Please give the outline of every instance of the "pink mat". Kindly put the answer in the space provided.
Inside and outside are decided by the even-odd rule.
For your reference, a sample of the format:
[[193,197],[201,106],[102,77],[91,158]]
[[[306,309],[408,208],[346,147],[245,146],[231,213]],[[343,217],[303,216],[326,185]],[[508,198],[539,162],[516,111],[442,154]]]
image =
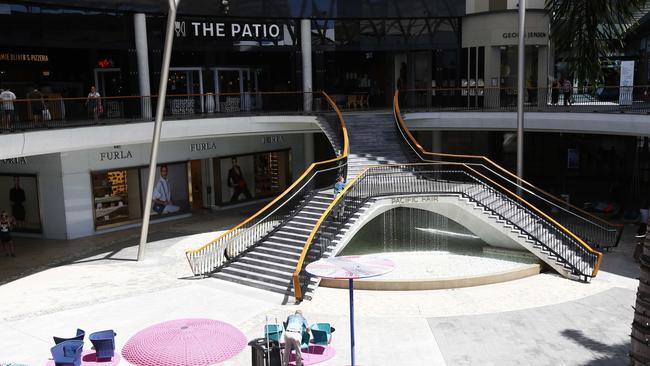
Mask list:
[[[110,360],[103,359],[98,362],[95,356],[96,354],[94,350],[89,349],[82,352],[81,363],[82,366],[94,366],[98,365],[105,366],[112,366],[116,365],[120,363],[121,359],[119,352],[115,352],[114,357]],[[44,366],[55,366],[55,362],[53,360],[49,360]]]
[[246,339],[243,333],[232,325],[219,321],[207,319],[180,319],[157,324],[149,327],[139,332],[130,338],[122,350],[123,358],[137,366],[198,366],[209,365],[227,360],[239,354],[246,345]]
[[[332,358],[336,355],[336,351],[330,346],[311,345],[308,349],[302,350],[302,365],[310,365],[320,363],[328,360]],[[295,354],[292,352],[289,365],[295,366]]]

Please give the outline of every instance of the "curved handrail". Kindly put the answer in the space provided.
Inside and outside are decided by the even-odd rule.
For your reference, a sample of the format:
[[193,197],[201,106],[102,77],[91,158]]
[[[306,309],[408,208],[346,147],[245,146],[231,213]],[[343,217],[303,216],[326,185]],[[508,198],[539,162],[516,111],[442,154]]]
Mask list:
[[[312,163],[303,173],[300,177],[296,180],[284,191],[269,203],[252,215],[231,229],[204,245],[196,249],[186,251],[186,257],[192,271],[195,275],[204,274],[199,272],[192,261],[192,256],[196,255],[209,249],[219,244],[222,240],[227,239],[255,219],[266,213],[268,218],[272,214],[271,209],[277,204],[284,200],[290,200],[289,194],[297,187],[308,183],[311,178],[307,179],[308,176],[316,173],[320,168],[329,164],[338,162],[344,164],[347,159],[349,152],[349,141],[346,124],[341,112],[332,99],[324,92],[321,93],[336,113],[339,123],[340,131],[343,138],[343,150],[341,154],[335,158],[323,161]],[[281,204],[276,210],[283,205],[282,204]]]
[[379,168],[384,169],[392,167],[416,167],[437,166],[443,164],[464,167],[483,179],[497,186],[518,202],[522,202],[527,207],[538,215],[544,218],[554,225],[576,242],[589,253],[596,257],[596,262],[591,274],[586,276],[595,277],[599,270],[602,261],[603,253],[594,250],[580,238],[548,215],[510,190],[500,185],[465,163],[447,162],[432,163],[392,164],[373,166],[367,167],[356,176],[332,201],[316,222],[306,241],[293,274],[294,297],[299,300],[303,298],[302,289],[300,282],[300,273],[315,237],[322,226],[324,221],[330,216],[339,202],[350,190],[354,188],[358,181],[365,177],[370,170]]
[[[321,226],[323,222],[340,200],[355,184],[373,165],[365,168],[347,184],[345,186],[343,190],[337,195],[336,195],[323,213],[319,218],[312,229],[304,245],[294,271],[293,275],[294,297],[299,300],[303,299],[302,288],[300,284],[299,274],[304,264],[305,259],[310,248],[314,237]],[[388,164],[383,166],[389,166]]]
[[[400,111],[399,100],[399,91],[395,91],[393,101],[394,115],[402,131],[406,134],[405,138],[414,151],[422,160],[427,161],[422,155],[443,158],[475,159],[487,164],[486,169],[491,170],[491,167],[510,177],[510,183],[517,185],[521,185],[524,190],[527,186],[532,190],[540,193],[544,197],[536,196],[539,198],[553,205],[559,209],[586,220],[593,224],[598,226],[605,230],[616,230],[616,236],[615,242],[612,247],[617,246],[621,236],[624,225],[611,223],[582,209],[571,204],[555,196],[523,179],[484,156],[476,155],[437,153],[428,151],[424,149],[414,137],[404,121]],[[589,219],[579,216],[563,207],[569,207],[583,215],[588,217]],[[529,191],[533,196],[537,194]],[[499,173],[492,171],[494,174],[499,175]],[[504,181],[509,179],[503,177]],[[591,220],[593,220],[601,223],[599,224]],[[555,203],[547,201],[549,200],[554,201]]]

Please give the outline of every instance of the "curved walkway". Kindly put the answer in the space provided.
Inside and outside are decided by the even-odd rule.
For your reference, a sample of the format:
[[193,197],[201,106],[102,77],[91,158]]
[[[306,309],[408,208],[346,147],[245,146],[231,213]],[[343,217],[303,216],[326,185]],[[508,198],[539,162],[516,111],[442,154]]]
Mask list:
[[[621,246],[606,256],[602,272],[589,284],[568,281],[554,274],[544,274],[506,283],[451,290],[396,292],[355,291],[357,341],[357,358],[360,364],[371,365],[619,365],[625,363],[637,283],[638,266],[631,261],[633,228],[628,227]],[[281,306],[282,296],[222,281],[193,281],[184,258],[184,251],[215,232],[151,242],[147,260],[143,262],[132,261],[138,251],[134,245],[79,259],[71,263],[47,269],[1,286],[2,311],[0,319],[0,362],[20,362],[40,366],[47,360],[52,336],[69,334],[79,327],[90,332],[111,327],[117,331],[117,348],[121,348],[131,336],[150,325],[178,318],[206,318],[225,321],[239,328],[249,340],[260,336],[266,317],[281,320],[297,308],[301,308],[310,322],[329,321],[336,327],[332,344],[338,355],[322,365],[339,365],[349,363],[348,314],[347,290],[320,288],[314,293],[314,300],[291,306]],[[234,365],[251,365],[250,352],[246,350],[227,363]]]

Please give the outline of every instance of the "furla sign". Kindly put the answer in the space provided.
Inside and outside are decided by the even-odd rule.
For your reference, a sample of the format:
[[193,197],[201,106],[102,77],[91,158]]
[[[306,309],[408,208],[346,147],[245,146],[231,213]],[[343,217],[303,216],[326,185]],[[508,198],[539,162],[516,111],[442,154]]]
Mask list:
[[224,38],[247,39],[253,40],[276,39],[280,36],[281,28],[278,24],[259,23],[217,22],[187,21],[183,20],[175,22],[175,33],[176,37],[213,38]]

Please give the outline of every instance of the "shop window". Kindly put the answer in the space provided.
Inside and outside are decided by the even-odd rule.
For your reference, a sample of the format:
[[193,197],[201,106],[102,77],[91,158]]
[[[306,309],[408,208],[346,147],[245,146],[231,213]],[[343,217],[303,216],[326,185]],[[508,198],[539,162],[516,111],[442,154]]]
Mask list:
[[[148,168],[137,167],[94,172],[91,173],[94,199],[94,215],[96,228],[103,228],[121,225],[127,223],[138,222],[142,217],[146,195]],[[189,212],[190,206],[188,189],[187,166],[184,162],[165,165],[159,165],[155,182],[151,216],[164,216]]]
[[[190,205],[188,179],[188,170],[187,165],[184,161],[183,163],[165,164],[158,165],[153,193],[153,198],[151,214],[153,220],[154,216],[161,217],[176,214],[182,214],[190,211]],[[139,173],[143,178],[141,181],[141,189],[143,193],[140,198],[144,208],[146,187],[146,179],[149,173],[149,168],[142,168]]]
[[96,172],[91,173],[94,201],[94,218],[96,228],[108,226],[139,219],[141,216],[139,176],[138,169],[122,169]]
[[20,232],[27,232],[38,233],[42,232],[38,194],[37,176],[33,175],[26,175],[0,175],[0,211],[4,211],[11,215],[17,221],[13,231]]
[[254,199],[276,196],[285,190],[289,182],[290,150],[283,150],[214,159],[215,180],[217,187],[215,200],[216,204],[229,204]]

